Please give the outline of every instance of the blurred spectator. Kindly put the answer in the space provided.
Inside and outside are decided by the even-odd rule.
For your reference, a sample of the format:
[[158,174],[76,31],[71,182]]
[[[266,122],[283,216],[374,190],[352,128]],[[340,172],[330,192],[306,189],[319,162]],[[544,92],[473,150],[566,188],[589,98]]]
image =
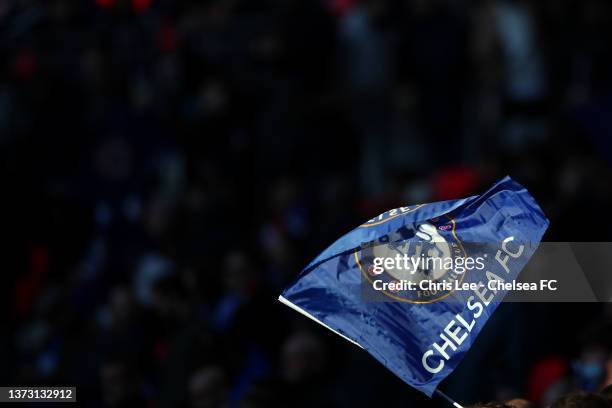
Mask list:
[[[605,216],[612,205],[611,61],[612,6],[604,0],[566,1],[498,0],[214,0],[175,2],[167,0],[23,1],[0,1],[0,154],[6,201],[15,203],[3,213],[19,227],[9,235],[17,248],[6,266],[14,293],[9,302],[7,383],[76,385],[83,406],[235,407],[248,408],[302,406],[358,407],[395,404],[435,406],[354,349],[336,343],[276,302],[277,294],[327,244],[374,215],[393,207],[470,195],[507,173],[528,186],[552,222],[546,240],[612,240],[612,220]],[[516,307],[497,314],[513,324],[510,336],[484,338],[471,368],[487,375],[487,382],[473,375],[456,381],[468,402],[523,394],[543,406],[576,387],[594,391],[610,383],[610,314],[600,305],[535,305],[524,314]],[[585,334],[592,325],[597,330],[589,341],[559,332],[559,327]],[[585,228],[585,215],[596,220],[596,227]]]
[[189,384],[190,400],[190,406],[194,408],[223,408],[229,406],[227,392],[227,385],[225,376],[221,369],[217,367],[206,367],[196,371],[192,377]]
[[569,394],[561,398],[551,405],[551,408],[605,408],[610,407],[606,399],[598,395],[590,393],[584,392],[577,392],[575,393]]
[[612,385],[608,385],[601,390],[600,393],[603,397],[607,399],[609,404],[612,404]]
[[506,405],[513,408],[537,408],[534,404],[529,401],[528,401],[524,399],[516,398],[505,402],[505,406]]
[[138,377],[129,364],[123,361],[119,361],[109,360],[104,363],[100,369],[101,393],[105,406],[112,407],[117,407],[144,406],[145,402],[139,391],[140,386]]

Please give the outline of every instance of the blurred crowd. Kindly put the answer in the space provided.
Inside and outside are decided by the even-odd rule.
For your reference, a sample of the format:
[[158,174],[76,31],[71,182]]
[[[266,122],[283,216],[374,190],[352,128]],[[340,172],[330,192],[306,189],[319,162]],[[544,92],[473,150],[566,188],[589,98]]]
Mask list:
[[[612,3],[603,0],[159,0],[0,0],[0,153],[6,200],[14,205],[9,217],[16,221],[14,263],[4,271],[10,278],[8,333],[1,344],[7,361],[2,380],[14,385],[76,385],[79,403],[94,407],[363,407],[387,404],[425,407],[437,404],[417,394],[364,353],[275,302],[280,292],[314,256],[339,236],[377,214],[394,207],[475,194],[506,173],[529,188],[551,221],[547,241],[611,241],[612,165]],[[531,305],[503,304],[458,370],[442,386],[461,402],[524,397],[544,407],[576,388],[594,393],[612,382],[612,310],[604,305]]]
[[[598,393],[579,391],[572,392],[562,396],[552,403],[549,408],[609,408],[612,404],[612,386],[607,386]],[[535,408],[538,406],[530,401],[520,398],[514,398],[504,403],[494,402],[482,403],[478,403],[467,408]]]

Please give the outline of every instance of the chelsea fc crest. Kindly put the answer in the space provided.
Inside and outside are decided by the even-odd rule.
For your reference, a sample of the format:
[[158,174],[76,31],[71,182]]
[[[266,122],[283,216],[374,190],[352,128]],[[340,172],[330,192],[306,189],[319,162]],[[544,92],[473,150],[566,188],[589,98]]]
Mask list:
[[404,302],[419,304],[432,303],[445,298],[452,293],[456,283],[461,283],[466,273],[458,273],[453,267],[455,258],[466,256],[464,248],[455,233],[455,221],[450,216],[446,219],[435,218],[423,223],[403,227],[364,245],[353,253],[362,276],[362,281],[367,291],[373,290],[384,295],[387,300],[391,299]]

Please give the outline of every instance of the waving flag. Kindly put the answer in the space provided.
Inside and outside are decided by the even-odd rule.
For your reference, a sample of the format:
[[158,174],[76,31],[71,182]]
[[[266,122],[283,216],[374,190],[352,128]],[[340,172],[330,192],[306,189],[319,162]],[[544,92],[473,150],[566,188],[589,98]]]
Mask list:
[[[464,356],[509,289],[505,284],[512,284],[535,251],[548,225],[548,220],[527,190],[507,176],[481,195],[463,199],[402,207],[385,212],[361,225],[338,240],[325,250],[302,271],[295,282],[278,297],[281,302],[312,319],[365,350],[404,381],[430,397],[440,382],[450,374]],[[445,260],[427,265],[426,259]],[[406,269],[400,269],[402,261]]]

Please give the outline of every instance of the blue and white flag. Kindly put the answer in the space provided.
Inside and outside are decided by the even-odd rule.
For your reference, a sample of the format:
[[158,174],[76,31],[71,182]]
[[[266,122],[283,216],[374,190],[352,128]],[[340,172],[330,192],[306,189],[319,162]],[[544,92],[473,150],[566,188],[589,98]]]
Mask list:
[[504,177],[483,194],[463,199],[401,207],[385,212],[361,225],[338,240],[325,250],[304,269],[293,284],[283,291],[278,300],[314,320],[365,350],[404,381],[430,397],[440,382],[455,369],[503,298],[536,249],[549,223],[538,205],[528,191],[509,177]]

